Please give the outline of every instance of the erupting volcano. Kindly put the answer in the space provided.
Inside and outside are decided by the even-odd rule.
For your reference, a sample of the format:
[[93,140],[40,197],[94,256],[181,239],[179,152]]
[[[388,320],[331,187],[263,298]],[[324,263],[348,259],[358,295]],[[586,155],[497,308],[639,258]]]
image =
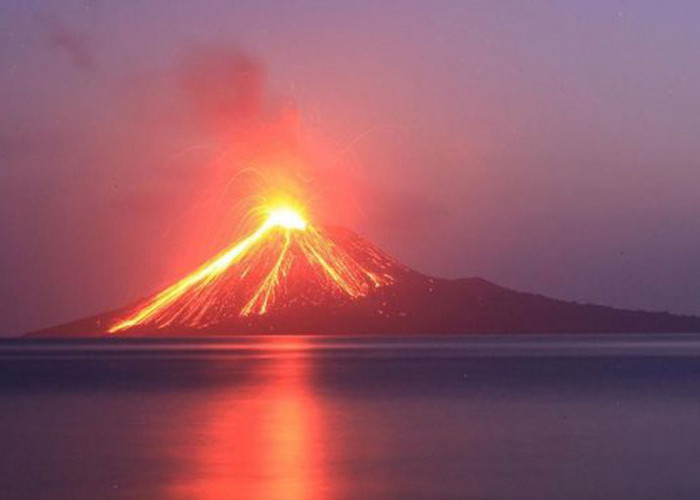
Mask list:
[[264,210],[266,219],[253,233],[228,248],[195,271],[161,292],[109,328],[109,333],[118,333],[134,328],[185,328],[200,329],[237,317],[261,315],[294,307],[320,305],[327,301],[348,301],[363,297],[380,287],[393,283],[396,279],[392,274],[396,264],[371,245],[356,241],[350,244],[339,242],[336,234],[309,224],[300,209],[282,204]]
[[194,271],[153,296],[121,310],[32,333],[37,336],[180,336],[258,334],[424,334],[511,333],[700,332],[700,318],[659,313],[620,310],[602,306],[577,304],[509,290],[479,278],[445,279],[433,278],[412,270],[388,256],[367,240],[346,229],[313,225],[299,205],[289,202],[268,204],[254,212],[259,216],[257,227]]

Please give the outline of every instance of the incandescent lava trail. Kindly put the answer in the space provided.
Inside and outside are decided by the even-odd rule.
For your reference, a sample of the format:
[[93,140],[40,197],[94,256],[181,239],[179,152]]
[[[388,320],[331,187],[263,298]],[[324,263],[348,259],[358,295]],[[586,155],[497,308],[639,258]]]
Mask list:
[[265,221],[250,235],[228,248],[193,272],[141,304],[126,317],[120,319],[109,328],[109,333],[118,333],[134,328],[148,327],[157,329],[171,327],[203,328],[230,318],[264,314],[297,306],[318,305],[328,300],[345,301],[365,296],[374,289],[393,283],[395,279],[392,272],[396,264],[374,247],[366,243],[347,243],[321,228],[311,225],[300,211],[288,205],[277,205],[264,210]]

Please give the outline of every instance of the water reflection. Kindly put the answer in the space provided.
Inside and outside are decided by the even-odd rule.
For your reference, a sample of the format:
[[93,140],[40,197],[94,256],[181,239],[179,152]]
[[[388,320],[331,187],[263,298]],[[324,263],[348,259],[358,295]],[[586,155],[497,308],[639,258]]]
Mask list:
[[329,496],[324,467],[325,422],[319,402],[314,396],[312,386],[312,360],[305,338],[270,338],[270,352],[260,359],[252,379],[245,387],[220,387],[208,393],[197,416],[200,428],[192,430],[182,429],[190,436],[183,436],[184,444],[179,453],[187,466],[174,482],[171,493],[178,498],[230,499],[235,498],[258,499],[315,499]]
[[[476,499],[645,498],[700,498],[697,458],[700,452],[700,357],[687,354],[688,343],[681,338],[675,347],[664,339],[653,357],[636,347],[620,357],[603,347],[603,354],[579,356],[577,348],[562,356],[569,340],[527,346],[519,339],[472,340],[468,339],[329,339],[266,337],[218,341],[141,341],[107,344],[76,342],[53,346],[29,343],[27,351],[12,347],[0,364],[0,499],[165,499],[472,498]],[[628,338],[612,338],[611,343],[629,342]]]

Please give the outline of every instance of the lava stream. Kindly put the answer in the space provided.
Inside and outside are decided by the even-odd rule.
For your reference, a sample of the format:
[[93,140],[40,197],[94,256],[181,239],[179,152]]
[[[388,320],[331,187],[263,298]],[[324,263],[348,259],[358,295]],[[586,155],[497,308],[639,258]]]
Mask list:
[[108,331],[113,333],[144,326],[159,328],[174,326],[201,328],[233,316],[241,317],[266,314],[276,307],[280,308],[308,299],[311,303],[315,297],[328,296],[349,300],[367,295],[372,289],[392,283],[394,279],[385,258],[372,248],[362,248],[362,263],[353,252],[307,222],[298,211],[286,207],[269,210],[267,219],[258,229],[244,239],[228,248],[195,271],[154,296],[125,318],[120,319]]

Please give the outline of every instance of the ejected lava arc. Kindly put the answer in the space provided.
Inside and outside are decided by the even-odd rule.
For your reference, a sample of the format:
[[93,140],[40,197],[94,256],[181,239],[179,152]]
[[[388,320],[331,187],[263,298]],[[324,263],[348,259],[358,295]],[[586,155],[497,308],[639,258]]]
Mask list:
[[347,301],[365,296],[375,289],[392,283],[396,280],[391,271],[394,266],[391,260],[371,245],[365,243],[361,249],[340,242],[326,230],[310,223],[304,213],[297,205],[288,203],[274,203],[258,211],[264,216],[257,229],[244,238],[234,243],[194,271],[145,301],[127,315],[121,318],[108,329],[111,334],[144,327],[159,329],[173,327],[200,329],[234,317],[262,315],[296,306],[317,305],[328,300]]

